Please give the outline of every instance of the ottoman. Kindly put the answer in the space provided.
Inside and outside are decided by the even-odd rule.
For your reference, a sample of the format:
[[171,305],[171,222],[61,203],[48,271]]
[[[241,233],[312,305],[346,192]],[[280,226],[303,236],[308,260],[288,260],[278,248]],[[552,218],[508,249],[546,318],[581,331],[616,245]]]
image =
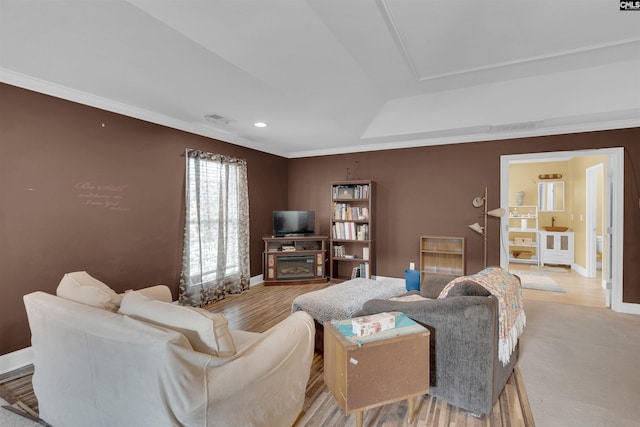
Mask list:
[[314,318],[316,325],[316,333],[315,346],[316,350],[322,352],[323,342],[323,323],[332,320],[341,320],[349,318],[362,309],[364,303],[372,299],[388,299],[406,293],[405,282],[393,279],[381,280],[375,280],[363,278],[356,278],[317,291],[313,291],[296,297],[292,304],[292,312],[299,311],[305,311]]

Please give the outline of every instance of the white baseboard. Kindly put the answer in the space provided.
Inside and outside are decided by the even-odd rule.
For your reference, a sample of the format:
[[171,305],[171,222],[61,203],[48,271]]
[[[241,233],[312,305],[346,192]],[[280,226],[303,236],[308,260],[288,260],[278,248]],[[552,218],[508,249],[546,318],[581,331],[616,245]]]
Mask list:
[[255,276],[251,277],[250,282],[250,287],[253,286],[254,286],[263,282],[263,275],[262,274]]
[[632,303],[627,303],[623,302],[621,305],[621,310],[620,312],[628,314],[640,315],[640,304]]
[[[33,363],[33,355],[31,347],[28,347],[8,354],[0,355],[0,375],[28,365]],[[626,303],[622,303],[621,312],[631,314],[640,315],[640,304]],[[405,282],[405,279],[381,276],[375,276],[374,280],[384,280],[401,282]],[[253,286],[262,282],[262,275],[251,277],[250,286]]]
[[[622,302],[619,312],[629,314],[640,315],[640,304],[632,303],[628,303]],[[572,267],[578,273],[585,277],[588,277],[586,269],[581,266],[575,263]],[[611,308],[610,293],[607,296],[606,306]],[[602,288],[606,290],[607,286],[606,280],[602,279]]]
[[0,375],[17,369],[33,363],[33,353],[31,347],[26,348],[2,355],[0,355]]
[[579,274],[584,277],[587,277],[587,269],[578,264],[574,264],[570,267]]

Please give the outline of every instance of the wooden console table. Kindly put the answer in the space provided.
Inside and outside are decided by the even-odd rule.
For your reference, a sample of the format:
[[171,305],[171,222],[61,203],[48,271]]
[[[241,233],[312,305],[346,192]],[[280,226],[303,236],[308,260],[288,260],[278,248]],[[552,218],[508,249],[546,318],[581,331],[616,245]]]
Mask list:
[[429,393],[429,344],[430,334],[428,330],[400,313],[393,313],[404,317],[403,321],[412,325],[408,327],[391,329],[377,334],[382,338],[368,342],[364,336],[360,342],[346,337],[340,326],[349,327],[352,319],[324,323],[324,380],[346,416],[356,413],[356,427],[362,427],[364,410],[393,402],[408,399],[408,422],[413,422],[415,397]]
[[265,285],[297,284],[320,283],[327,281],[326,265],[328,236],[303,236],[301,237],[264,237],[263,280]]

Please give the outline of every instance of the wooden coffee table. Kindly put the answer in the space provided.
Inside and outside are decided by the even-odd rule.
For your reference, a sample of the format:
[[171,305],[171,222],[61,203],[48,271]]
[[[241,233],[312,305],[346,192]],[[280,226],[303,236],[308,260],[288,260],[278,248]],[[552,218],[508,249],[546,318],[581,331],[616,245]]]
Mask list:
[[401,313],[393,313],[396,317],[396,328],[366,337],[353,337],[348,331],[351,326],[351,319],[324,323],[324,379],[343,412],[348,416],[356,412],[356,427],[362,427],[364,410],[402,400],[408,399],[408,422],[413,422],[415,397],[429,392],[429,331]]

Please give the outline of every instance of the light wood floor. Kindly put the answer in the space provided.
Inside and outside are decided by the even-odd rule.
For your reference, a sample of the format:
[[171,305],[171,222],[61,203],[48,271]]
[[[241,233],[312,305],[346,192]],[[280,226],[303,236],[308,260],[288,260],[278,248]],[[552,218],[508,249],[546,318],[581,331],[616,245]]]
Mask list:
[[[495,405],[491,415],[479,418],[428,395],[415,401],[416,416],[411,426],[450,427],[483,427],[531,426],[535,425],[531,414],[524,384],[517,367]],[[243,295],[228,297],[209,306],[209,310],[225,314],[231,328],[259,332],[263,332],[290,314],[291,303],[298,295],[323,288],[331,284],[308,285],[269,286],[257,285]],[[302,414],[294,427],[330,427],[355,426],[355,415],[346,418],[323,381],[323,359],[321,354],[315,353]],[[364,426],[406,426],[407,401],[405,401],[365,411]]]
[[[551,292],[527,289],[523,289],[523,298],[533,300],[602,308],[605,307],[605,291],[602,287],[601,276],[601,270],[597,270],[597,278],[587,278],[581,275],[574,270],[564,268],[564,272],[560,272],[545,270],[545,273],[566,290],[566,293]],[[525,264],[511,263],[508,270],[530,270],[537,268],[534,266]]]
[[[514,373],[510,378],[494,407],[491,415],[479,418],[430,396],[416,399],[416,416],[411,426],[448,427],[506,427],[535,426],[525,388],[517,365]],[[210,311],[224,313],[228,320],[231,328],[257,332],[264,332],[290,314],[291,305],[296,296],[331,285],[329,283],[308,285],[268,286],[258,285],[241,295],[230,296],[209,306]],[[323,381],[323,356],[317,353],[314,356],[302,413],[294,427],[348,427],[355,426],[355,415],[348,417],[344,415]],[[371,409],[365,412],[364,426],[406,426],[407,405],[405,401]],[[28,372],[18,375],[21,379],[14,381],[0,382],[0,394],[8,397],[30,403],[33,413],[37,414],[37,403],[31,387],[31,375],[33,367],[29,367]]]

